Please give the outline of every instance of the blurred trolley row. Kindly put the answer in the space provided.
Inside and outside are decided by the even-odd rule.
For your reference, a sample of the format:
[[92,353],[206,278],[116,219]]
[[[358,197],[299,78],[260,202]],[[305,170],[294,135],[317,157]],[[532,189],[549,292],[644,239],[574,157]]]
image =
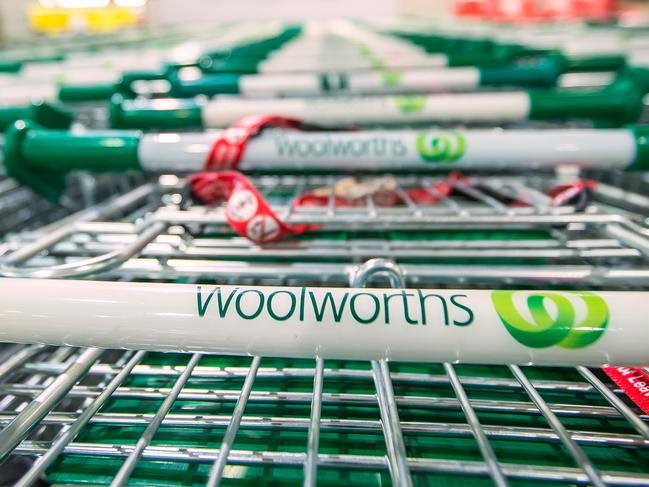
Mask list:
[[[374,25],[339,21],[293,26],[232,25],[210,31],[176,33],[123,43],[132,65],[110,69],[122,78],[78,88],[76,102],[49,91],[51,104],[68,102],[77,115],[61,125],[25,116],[8,124],[4,155],[6,178],[0,182],[0,274],[5,277],[142,282],[280,286],[618,290],[646,291],[649,287],[649,174],[644,156],[649,144],[642,127],[645,76],[639,60],[645,33],[614,27],[526,28],[420,24]],[[170,353],[7,343],[0,351],[0,482],[4,485],[463,485],[649,485],[649,418],[598,368],[275,358],[254,356]],[[227,193],[211,198],[197,189],[195,177],[207,156],[216,172],[237,169],[212,150],[225,133],[202,130],[230,126],[243,116],[271,114],[303,119],[305,126],[281,118],[274,126],[251,134],[237,174],[267,203],[286,234],[242,233],[232,226]],[[390,131],[440,131],[458,139],[428,141],[426,162],[416,165],[401,152],[375,152],[376,159],[351,151],[313,166],[305,149],[293,156],[264,153],[262,141],[286,137],[361,137],[367,128],[410,140]],[[70,77],[110,78],[105,72],[94,74],[93,53],[33,62],[23,52],[11,54],[21,68],[7,75],[28,78],[32,64],[41,87],[45,68]],[[557,137],[543,157],[537,144],[517,149],[490,138],[521,129],[539,145],[550,128]],[[578,41],[608,48],[605,56],[561,51],[567,39]],[[563,86],[538,78],[546,73],[550,62],[555,76],[578,65]],[[584,129],[604,145],[591,148],[571,131]],[[469,152],[480,139],[492,160]],[[115,50],[98,48],[97,57],[116,57]],[[159,71],[133,73],[140,62]],[[214,187],[226,193],[230,180]]]

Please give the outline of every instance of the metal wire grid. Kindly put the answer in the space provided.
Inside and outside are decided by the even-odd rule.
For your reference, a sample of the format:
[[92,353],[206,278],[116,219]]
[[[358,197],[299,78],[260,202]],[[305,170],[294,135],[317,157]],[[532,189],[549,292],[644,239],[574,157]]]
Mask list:
[[122,177],[104,176],[75,175],[71,179],[69,187],[60,204],[52,204],[11,179],[0,177],[0,235],[12,232],[39,228],[45,225],[56,221],[72,213],[94,205],[106,199],[114,194],[120,194],[142,183],[142,177],[135,175],[126,175]]
[[[0,424],[0,452],[12,464],[23,457],[39,459],[27,470],[12,469],[26,485],[45,475],[51,483],[75,484],[193,485],[207,483],[275,483],[397,485],[453,484],[460,481],[523,484],[552,481],[560,483],[638,485],[649,484],[649,418],[637,413],[597,370],[467,366],[444,364],[399,364],[188,355],[24,347],[0,368]],[[181,266],[170,275],[152,266],[140,274],[133,269],[152,261],[165,270],[176,251],[197,269],[212,262],[214,254],[191,256],[191,249],[219,251],[245,246],[241,240],[221,235],[221,240],[201,234],[210,226],[203,221],[184,221],[183,231],[198,224],[190,233],[191,241],[170,221],[146,244],[136,243],[148,210],[157,213],[156,188],[150,184],[121,197],[119,201],[81,221],[59,226],[60,235],[49,236],[49,256],[33,257],[40,252],[35,240],[48,232],[20,235],[21,248],[11,248],[14,262],[51,265],[53,261],[87,257],[113,249],[124,257],[122,267],[99,275],[111,279],[179,279],[190,282],[208,274],[213,279],[223,278],[212,266],[197,273]],[[605,222],[591,221],[589,212],[562,208],[557,220],[548,220],[549,238],[524,241],[516,250],[604,249],[603,262],[614,265],[609,272],[622,272],[618,278],[602,281],[608,286],[627,287],[623,272],[633,275],[646,257],[632,245],[644,238],[643,227],[629,226],[634,238],[627,242],[593,235],[593,228],[606,228],[608,213],[595,214]],[[293,251],[298,260],[271,277],[260,262],[241,261],[227,277],[245,283],[327,281],[332,275],[322,274],[322,261],[305,273],[306,250],[299,241]],[[355,263],[338,264],[340,281],[360,274],[364,253],[346,247]],[[539,286],[558,278],[548,263],[538,266],[526,265],[529,278]],[[161,199],[178,207],[162,209],[181,213],[182,198],[172,191]],[[410,283],[422,278],[430,264],[419,265],[419,274],[404,264]],[[477,238],[467,249],[475,250],[489,241]],[[561,238],[582,232],[590,238],[583,240]],[[571,255],[565,261],[594,258],[598,256]],[[449,240],[428,252],[456,246]],[[489,282],[489,278],[479,276],[470,285]],[[528,218],[546,217],[527,208]],[[449,281],[437,273],[431,280]],[[611,223],[627,222],[616,216]],[[511,230],[504,222],[496,227]]]
[[[361,207],[291,210],[290,201],[300,192],[294,187],[295,178],[262,178],[258,185],[288,221],[304,221],[308,212],[324,225],[318,232],[271,245],[260,246],[229,234],[222,208],[186,207],[179,186],[163,187],[148,184],[124,196],[113,208],[113,214],[73,220],[52,230],[23,233],[7,241],[0,262],[0,272],[6,275],[30,277],[70,277],[91,274],[110,279],[118,278],[168,280],[190,277],[240,281],[244,279],[266,279],[269,285],[295,282],[344,285],[362,262],[376,256],[390,258],[401,264],[408,283],[423,285],[491,284],[495,282],[542,286],[575,283],[584,286],[641,286],[649,283],[649,233],[643,223],[644,215],[600,208],[597,198],[581,209],[574,206],[548,207],[503,207],[492,204],[493,196],[449,197],[447,206],[381,208]],[[523,195],[557,184],[553,179],[483,178],[480,185],[470,188],[480,194],[480,187],[516,187]],[[298,186],[313,187],[323,182],[317,178],[297,178]],[[370,218],[368,211],[375,211],[377,216]]]
[[[390,363],[389,372],[366,363],[313,360],[286,361],[252,358],[60,349],[43,349],[3,376],[0,421],[6,428],[18,422],[21,441],[13,451],[1,450],[15,461],[19,457],[40,458],[24,474],[30,482],[46,475],[53,484],[118,484],[129,479],[133,485],[196,485],[219,479],[228,482],[353,483],[382,486],[401,474],[399,484],[433,484],[501,478],[514,484],[541,481],[586,484],[649,485],[649,418],[636,414],[619,391],[607,387],[596,370],[466,366]],[[32,425],[24,413],[38,396],[40,406],[54,395],[53,402],[42,410]],[[82,365],[63,387],[51,381],[78,364]]]

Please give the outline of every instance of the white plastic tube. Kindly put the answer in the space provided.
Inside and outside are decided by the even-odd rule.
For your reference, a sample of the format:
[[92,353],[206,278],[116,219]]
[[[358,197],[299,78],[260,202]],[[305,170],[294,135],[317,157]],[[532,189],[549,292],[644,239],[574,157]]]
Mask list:
[[[313,169],[343,170],[354,169],[422,169],[426,168],[489,169],[505,168],[534,169],[569,165],[625,169],[636,159],[636,142],[633,132],[625,129],[539,130],[465,130],[456,131],[416,130],[332,132],[307,132],[270,129],[250,139],[239,168],[243,170],[266,169],[308,170]],[[208,153],[221,131],[201,133],[168,133],[143,135],[138,147],[140,165],[144,170],[190,172],[202,170]]]
[[360,94],[408,93],[412,92],[469,91],[474,90],[480,86],[480,71],[472,66],[467,68],[439,69],[407,69],[399,71],[389,72],[374,70],[322,74],[314,73],[290,73],[242,76],[239,80],[239,90],[242,95],[251,97],[298,96],[326,95],[328,91],[337,91]]
[[461,362],[470,363],[564,365],[649,365],[649,330],[645,318],[649,312],[649,294],[644,292],[519,291],[313,288],[293,287],[263,287],[9,279],[0,282],[0,337],[1,341],[91,347],[239,354],[286,357],[314,357],[349,359],[388,359],[404,361]]
[[231,125],[244,116],[262,113],[280,113],[285,116],[297,118],[312,123],[325,125],[406,123],[431,121],[450,122],[510,122],[527,120],[530,108],[529,95],[524,91],[516,92],[506,92],[439,95],[383,96],[319,98],[271,99],[239,99],[217,98],[204,105],[202,111],[203,126],[208,127],[223,127]]

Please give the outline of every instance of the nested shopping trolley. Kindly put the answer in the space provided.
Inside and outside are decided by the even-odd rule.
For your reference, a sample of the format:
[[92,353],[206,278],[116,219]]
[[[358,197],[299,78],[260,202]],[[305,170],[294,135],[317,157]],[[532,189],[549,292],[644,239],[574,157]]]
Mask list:
[[[17,345],[5,349],[0,375],[0,451],[6,483],[150,485],[267,484],[453,485],[459,483],[649,485],[649,419],[599,369],[580,366],[482,365],[449,349],[440,355],[446,361],[416,360],[420,345],[412,342],[412,356],[397,347],[369,360],[352,360],[354,353],[374,347],[371,339],[350,344],[336,339],[336,321],[321,324],[329,338],[322,350],[348,350],[332,359],[304,353],[304,342],[282,350],[273,346],[286,339],[279,321],[272,322],[276,335],[250,336],[250,347],[226,348],[246,341],[246,329],[224,323],[221,353],[207,353],[209,337],[188,344],[182,308],[171,314],[176,297],[168,289],[200,284],[198,308],[217,317],[226,295],[207,297],[210,289],[294,290],[309,289],[311,293],[369,287],[368,294],[404,288],[439,289],[438,293],[471,293],[504,288],[627,292],[646,289],[649,279],[646,182],[638,177],[594,178],[541,174],[530,176],[511,175],[462,177],[402,175],[390,178],[362,177],[353,182],[358,186],[387,185],[388,191],[361,196],[352,204],[337,195],[342,176],[285,174],[250,178],[255,188],[285,225],[309,225],[308,231],[268,244],[258,244],[233,233],[224,203],[206,207],[191,193],[187,180],[169,174],[124,194],[107,211],[82,221],[66,220],[53,231],[37,229],[8,238],[0,272],[14,279],[15,292],[28,295],[11,302],[31,304],[36,318],[56,329],[56,341],[44,331],[31,342],[51,345]],[[171,337],[164,348],[148,317],[122,305],[129,299],[152,303],[136,286],[155,286],[156,316]],[[492,349],[484,342],[486,362],[506,364],[507,348]],[[107,343],[139,344],[140,351],[92,348]],[[65,309],[57,308],[48,295],[65,294]],[[459,328],[467,314],[450,315]],[[114,283],[124,290],[118,295],[104,287]],[[155,348],[190,352],[160,353]]]

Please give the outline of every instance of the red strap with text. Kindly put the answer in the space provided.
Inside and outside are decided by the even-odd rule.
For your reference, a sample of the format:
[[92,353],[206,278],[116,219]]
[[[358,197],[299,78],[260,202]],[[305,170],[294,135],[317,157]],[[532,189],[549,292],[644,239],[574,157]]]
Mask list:
[[286,224],[280,219],[250,181],[242,174],[236,171],[224,171],[226,172],[201,173],[190,178],[192,189],[197,197],[206,204],[213,204],[221,200],[226,200],[225,212],[227,221],[237,234],[257,243],[266,243],[284,238],[289,235],[294,235],[317,229],[319,226],[306,224],[294,225]]
[[649,374],[638,368],[628,367],[604,367],[603,370],[625,393],[645,414],[649,414]]
[[272,115],[253,115],[244,117],[232,126],[221,131],[218,137],[213,144],[204,164],[204,170],[236,169],[241,161],[246,147],[251,138],[257,135],[266,128],[300,128],[304,125],[300,120]]

